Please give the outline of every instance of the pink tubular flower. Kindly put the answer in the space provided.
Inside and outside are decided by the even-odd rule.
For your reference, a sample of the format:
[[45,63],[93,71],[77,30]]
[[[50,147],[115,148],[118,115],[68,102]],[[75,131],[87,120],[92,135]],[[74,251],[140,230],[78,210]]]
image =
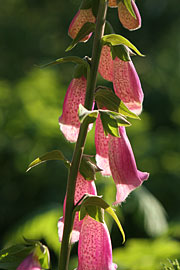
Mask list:
[[108,46],[104,46],[102,50],[102,53],[100,59],[100,63],[98,69],[99,72],[104,79],[114,82],[113,83],[114,90],[116,94],[125,104],[128,108],[130,110],[137,114],[140,114],[142,110],[142,105],[144,96],[139,78],[135,68],[132,61],[124,61],[120,59],[117,56],[113,61],[111,56],[110,49]]
[[[73,19],[69,27],[68,33],[71,38],[74,39],[78,33],[79,31],[86,22],[90,22],[95,23],[96,18],[95,17],[92,12],[92,9],[80,9],[76,14]],[[90,38],[91,34],[91,33],[85,37],[80,41],[84,42],[86,41]]]
[[[93,195],[97,195],[96,189],[94,181],[86,181],[80,173],[78,173],[77,182],[76,181],[75,198],[74,203],[76,204],[82,197],[85,193],[91,194]],[[73,243],[78,241],[82,223],[82,221],[79,221],[79,214],[77,213],[76,212],[75,216],[72,234],[71,238],[71,242]],[[58,229],[59,241],[61,242],[62,240],[64,224],[64,219],[66,203],[66,196],[65,198],[63,208],[63,217],[60,218],[58,222]]]
[[111,174],[109,163],[108,153],[109,143],[109,136],[105,137],[104,131],[103,128],[100,117],[100,115],[98,115],[98,117],[96,121],[95,136],[96,155],[96,159],[97,165],[101,170],[102,168],[102,175],[106,176],[110,176]]
[[132,61],[123,61],[117,57],[116,57],[113,62],[114,63],[113,82],[114,90],[116,94],[125,104],[128,108],[130,110],[137,114],[140,114],[142,110],[142,104],[144,96],[139,78]]
[[32,253],[29,255],[28,255],[18,267],[17,270],[38,270],[42,269],[37,257],[37,256]]
[[109,161],[110,167],[112,174],[112,176],[115,182],[117,190],[116,198],[116,202],[113,204],[117,204],[120,203],[126,199],[130,192],[142,184],[144,180],[147,180],[150,174],[146,172],[142,172],[138,170],[136,164],[132,148],[129,141],[124,127],[120,127],[119,130],[120,134],[120,138],[111,136],[109,136]]
[[105,45],[105,47],[104,45],[101,52],[100,63],[99,61],[99,66],[98,70],[100,74],[104,79],[109,81],[113,81],[113,61],[111,55],[111,50],[109,46]]
[[132,16],[123,2],[124,1],[120,1],[118,5],[118,11],[119,19],[123,26],[129,30],[135,30],[141,27],[141,17],[138,9],[134,1],[134,0],[131,1],[131,2],[133,10],[134,10],[134,14],[136,15],[136,18],[135,18]]
[[[124,201],[127,197],[131,191],[132,191],[143,183],[143,181],[148,179],[149,175],[147,172],[142,172],[138,170],[136,164],[132,148],[129,141],[124,127],[119,127],[120,137],[114,137],[109,134],[106,138],[102,131],[102,124],[100,123],[100,119],[97,119],[96,125],[95,142],[101,140],[101,144],[96,144],[97,154],[96,159],[98,168],[99,166],[103,170],[101,175],[109,175],[111,173],[117,188],[116,201],[114,204],[118,204]],[[105,145],[105,151],[103,146],[103,145]],[[107,143],[108,145],[108,151],[107,148]]]
[[71,142],[76,142],[78,136],[80,125],[80,124],[78,116],[78,112],[79,104],[84,104],[86,91],[86,86],[87,82],[85,78],[83,76],[79,78],[74,78],[71,82],[66,93],[63,106],[63,112],[60,118],[59,119],[60,128],[66,139]]
[[112,249],[111,242],[109,234],[107,227],[105,223],[101,223],[94,220],[88,216],[86,216],[83,220],[80,236],[78,248],[78,266],[77,270],[113,270],[117,269],[117,265],[112,262]]

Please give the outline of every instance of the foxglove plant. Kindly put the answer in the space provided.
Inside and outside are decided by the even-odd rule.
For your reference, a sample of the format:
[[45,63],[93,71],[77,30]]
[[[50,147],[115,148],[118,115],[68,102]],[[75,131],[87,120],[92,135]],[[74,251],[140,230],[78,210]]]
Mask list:
[[[125,238],[123,230],[117,217],[110,205],[97,195],[95,184],[96,172],[100,171],[106,177],[112,175],[117,189],[116,200],[114,204],[121,204],[133,190],[142,184],[150,175],[146,172],[142,172],[137,169],[134,155],[126,133],[126,127],[130,126],[129,118],[139,119],[138,115],[141,113],[144,95],[142,90],[140,81],[130,56],[136,54],[143,56],[132,43],[122,36],[112,33],[104,34],[106,19],[107,7],[117,7],[119,18],[123,26],[130,30],[138,29],[141,25],[141,18],[134,0],[83,0],[80,8],[70,24],[68,32],[73,41],[65,51],[70,50],[80,42],[88,41],[94,31],[94,38],[91,58],[87,57],[82,59],[76,56],[69,56],[58,59],[46,66],[66,62],[72,62],[77,64],[76,69],[65,96],[62,114],[59,119],[60,129],[67,140],[72,143],[76,142],[71,163],[59,150],[54,150],[36,159],[29,165],[28,170],[41,163],[48,160],[61,160],[69,170],[66,193],[63,209],[63,216],[58,223],[58,231],[61,247],[58,270],[68,270],[71,244],[79,240],[78,253],[78,270],[115,270],[117,266],[112,259],[112,249],[110,237],[104,218],[104,211],[110,214],[116,222],[122,234],[124,243]],[[46,251],[46,263],[44,263],[44,249],[39,242],[32,240],[33,248],[38,245],[38,254],[33,253],[31,247],[25,257],[23,253],[23,259],[18,265],[18,270],[29,269],[49,269],[49,262]],[[87,134],[96,120],[95,136],[96,156],[96,162],[92,156],[88,156],[83,153]],[[113,82],[113,90],[103,86],[97,86],[97,75],[98,71],[104,79]],[[6,249],[2,261],[6,263],[7,251]],[[93,109],[96,101],[97,109]]]

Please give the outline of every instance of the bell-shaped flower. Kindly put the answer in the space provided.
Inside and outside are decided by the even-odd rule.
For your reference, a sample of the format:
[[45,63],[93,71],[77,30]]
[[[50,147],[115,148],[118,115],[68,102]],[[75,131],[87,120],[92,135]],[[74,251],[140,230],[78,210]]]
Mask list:
[[117,188],[116,201],[114,204],[118,204],[122,202],[126,199],[130,192],[142,184],[144,180],[147,180],[149,176],[149,173],[139,171],[137,168],[132,148],[128,138],[126,134],[125,127],[119,127],[120,137],[116,137],[109,135],[105,137],[103,130],[102,124],[99,117],[96,122],[95,138],[96,152],[96,156],[97,166],[102,169],[102,174],[107,176],[112,175]]
[[[77,12],[72,21],[69,27],[68,33],[71,38],[74,39],[78,33],[79,31],[86,22],[90,22],[95,23],[96,18],[95,17],[93,14],[91,7],[90,9],[81,9]],[[80,41],[84,42],[87,41],[90,37],[92,33],[91,33],[85,37]]]
[[125,104],[128,108],[130,110],[137,114],[140,114],[142,110],[142,105],[144,97],[144,96],[141,85],[140,80],[137,73],[132,61],[124,61],[120,59],[117,57],[113,60],[111,55],[110,48],[111,47],[105,46],[102,49],[102,51],[100,59],[100,63],[98,69],[98,70],[102,77],[106,80],[112,81],[113,83],[114,90],[116,94]]
[[126,134],[126,131],[124,127],[119,127],[119,129],[120,137],[117,137],[109,136],[109,161],[110,167],[112,174],[112,176],[116,185],[117,191],[116,198],[116,202],[113,204],[117,204],[120,203],[125,200],[129,193],[142,184],[144,180],[147,180],[150,174],[146,172],[142,172],[137,169],[136,163],[132,148],[128,138]]
[[[78,203],[78,202],[83,196],[86,193],[94,195],[97,195],[96,189],[94,181],[89,181],[85,180],[83,176],[79,173],[78,174],[76,183],[75,194],[74,204]],[[75,215],[74,223],[71,238],[71,243],[77,242],[79,239],[80,230],[81,230],[82,221],[79,220],[79,215],[78,211]],[[63,217],[60,218],[58,222],[58,229],[59,241],[61,242],[62,240],[64,224],[64,220],[66,203],[66,196],[65,198],[63,208]]]
[[113,81],[113,61],[111,55],[111,50],[109,46],[105,45],[105,47],[104,45],[101,51],[101,55],[99,63],[98,71],[102,77],[106,80],[111,81]]
[[31,253],[31,254],[27,256],[17,268],[17,270],[38,270],[42,269],[40,264],[38,260],[38,257],[33,253]]
[[128,29],[129,30],[135,30],[141,27],[141,17],[138,9],[134,1],[135,0],[131,0],[131,4],[136,18],[131,15],[123,1],[120,1],[118,5],[118,13],[119,19],[123,26],[123,27]]
[[60,129],[64,135],[67,140],[71,142],[76,142],[79,132],[80,124],[78,116],[78,112],[79,104],[83,104],[84,105],[86,90],[86,86],[87,82],[86,78],[83,76],[79,78],[74,78],[71,82],[66,93],[63,106],[63,111],[61,116],[59,119]]
[[78,247],[78,266],[77,270],[113,270],[117,269],[117,265],[112,262],[112,247],[109,232],[105,223],[100,223],[88,216],[86,216],[83,220]]
[[96,155],[96,159],[97,165],[101,170],[102,168],[101,174],[104,176],[110,176],[111,174],[109,163],[108,150],[109,152],[109,134],[107,137],[105,136],[102,124],[100,117],[100,115],[98,115],[98,117],[96,121],[95,133],[95,137]]
[[144,97],[144,96],[139,78],[135,68],[132,61],[124,61],[116,57],[113,62],[114,71],[113,72],[113,84],[114,90],[116,94],[125,104],[128,108],[130,110],[137,114],[140,114],[142,110],[142,104]]

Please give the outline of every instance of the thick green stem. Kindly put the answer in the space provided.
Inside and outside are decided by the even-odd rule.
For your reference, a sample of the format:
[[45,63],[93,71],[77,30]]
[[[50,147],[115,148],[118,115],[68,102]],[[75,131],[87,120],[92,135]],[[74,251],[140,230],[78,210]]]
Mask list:
[[[70,242],[70,238],[73,225],[73,216],[72,216],[74,204],[74,196],[75,192],[76,180],[84,148],[88,128],[88,124],[85,120],[81,125],[77,142],[75,148],[72,161],[67,183],[66,204],[65,215],[63,236],[60,255],[59,262],[58,270],[68,270],[69,259],[71,246]],[[104,32],[105,21],[107,8],[107,0],[99,0],[99,6],[96,25],[96,28],[93,45],[92,58],[90,73],[87,79],[87,85],[85,103],[85,107],[88,109],[92,109],[94,91],[96,87],[97,73],[99,62],[101,50],[101,38]]]

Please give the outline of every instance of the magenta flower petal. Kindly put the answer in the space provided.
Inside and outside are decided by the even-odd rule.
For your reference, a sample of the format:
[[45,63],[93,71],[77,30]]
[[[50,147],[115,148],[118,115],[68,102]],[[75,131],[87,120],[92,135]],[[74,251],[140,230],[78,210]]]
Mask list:
[[98,70],[100,74],[105,80],[112,81],[113,79],[113,61],[111,55],[111,51],[109,46],[105,45],[106,46],[103,46],[101,53],[99,65]]
[[123,26],[129,30],[135,30],[141,27],[141,17],[138,9],[134,1],[134,0],[131,1],[132,7],[136,16],[136,18],[135,18],[131,15],[123,2],[124,1],[120,1],[118,5],[118,11],[119,19]]
[[[95,17],[92,12],[92,9],[80,9],[76,14],[73,19],[69,27],[68,33],[71,38],[74,39],[79,31],[86,22],[90,22],[95,23],[96,18]],[[90,37],[92,33],[91,33],[85,37],[80,41],[84,42],[87,41]]]
[[97,166],[101,169],[102,169],[101,174],[105,176],[110,176],[111,174],[110,168],[109,165],[108,148],[109,137],[106,137],[104,133],[103,127],[101,121],[100,117],[99,115],[96,121],[95,135],[96,157]]
[[113,60],[114,66],[114,73],[113,84],[116,95],[123,101],[130,111],[131,109],[135,114],[140,114],[142,110],[142,104],[144,96],[139,78],[132,61],[123,61],[117,57]]
[[[86,181],[80,173],[78,173],[77,182],[76,181],[75,198],[74,203],[76,204],[82,197],[85,193],[91,194],[93,195],[97,195],[96,189],[94,181]],[[80,214],[76,213],[74,221],[74,224],[71,238],[71,242],[73,243],[78,241],[82,223],[82,221],[79,221],[79,215]],[[58,229],[59,241],[61,242],[62,240],[64,224],[64,217],[61,217],[58,222]],[[65,198],[63,208],[63,216],[65,215],[66,197]]]
[[120,203],[126,199],[130,192],[142,184],[144,180],[147,180],[149,176],[149,173],[139,171],[137,168],[133,152],[124,127],[120,127],[119,129],[121,138],[110,136],[109,141],[109,161],[113,179],[114,179],[117,188],[116,201],[114,204],[116,204]]
[[86,216],[83,220],[83,224],[82,224],[79,242],[78,249],[78,270],[115,270],[118,266],[112,262],[112,249],[110,237],[106,224],[98,222],[94,220],[88,216]]
[[79,105],[80,103],[84,105],[86,90],[86,86],[87,82],[84,76],[80,78],[76,78],[72,80],[68,88],[64,101],[63,108],[63,112],[60,118],[59,119],[60,128],[66,139],[71,142],[76,142],[79,132],[80,124],[78,116],[78,111]]
[[37,256],[32,253],[29,255],[28,255],[18,267],[17,270],[38,270],[42,269],[37,257]]

